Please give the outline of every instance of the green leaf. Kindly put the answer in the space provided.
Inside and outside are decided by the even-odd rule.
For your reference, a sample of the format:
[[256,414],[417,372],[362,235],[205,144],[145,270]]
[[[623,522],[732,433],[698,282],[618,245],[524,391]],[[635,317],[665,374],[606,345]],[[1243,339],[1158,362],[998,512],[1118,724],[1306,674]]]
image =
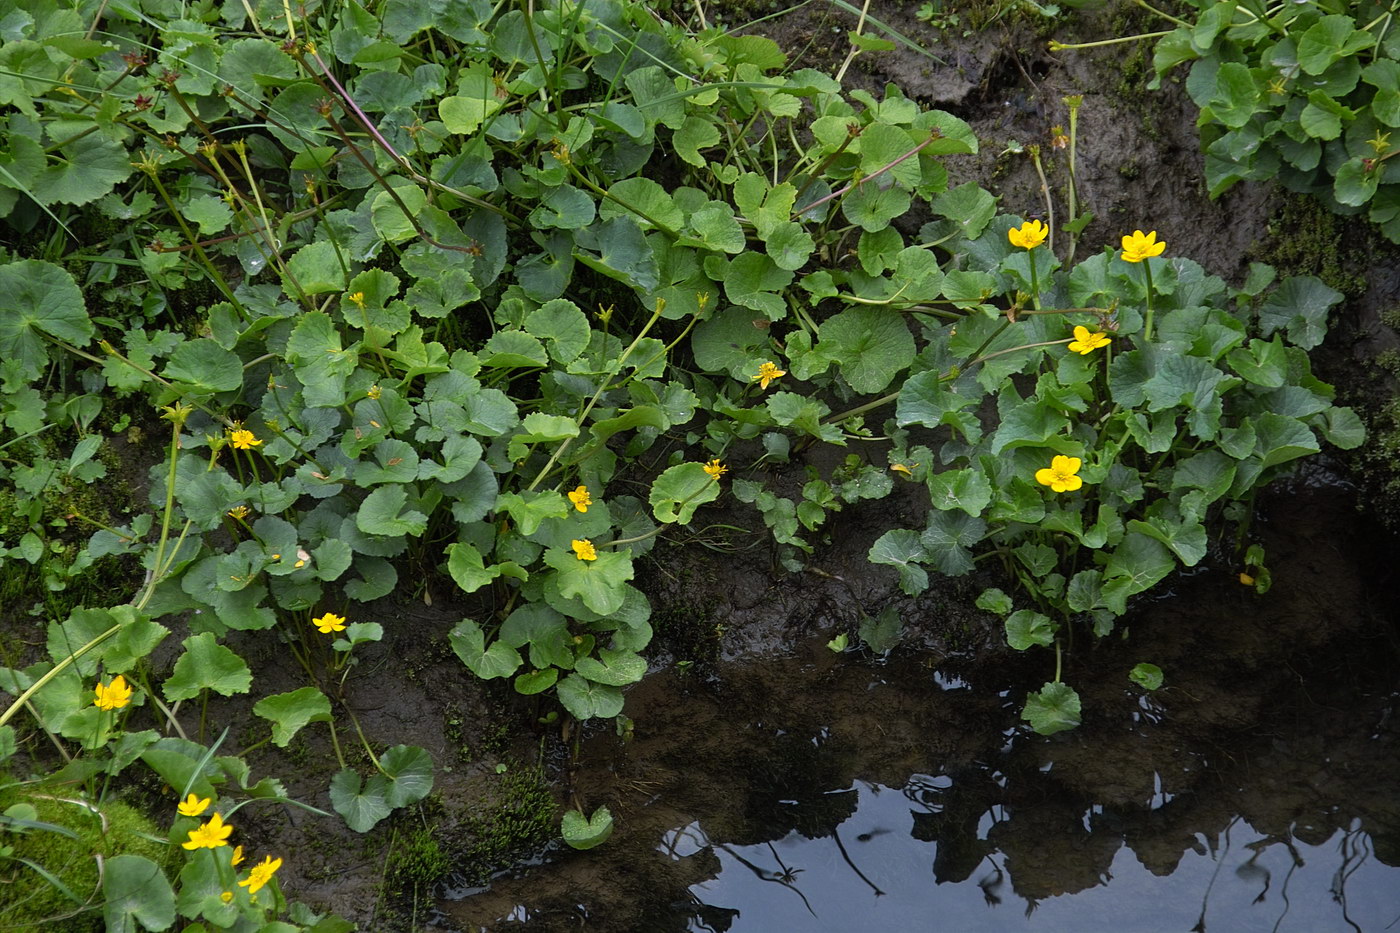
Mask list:
[[83,205],[106,195],[135,171],[127,147],[101,130],[101,125],[90,121],[60,119],[48,125],[50,139],[63,141],[50,156],[57,158],[33,179],[28,192],[41,205],[64,204]]
[[1371,160],[1358,157],[1343,163],[1335,171],[1333,192],[1338,202],[1348,205],[1357,206],[1365,205],[1373,198],[1378,189],[1382,173],[1377,167],[1368,166]]
[[[605,220],[615,216],[631,214],[643,225],[643,229],[651,229],[658,224],[669,230],[678,230],[684,225],[685,217],[673,199],[658,182],[642,176],[636,176],[618,181],[608,189],[610,197],[601,201],[598,208],[598,216]],[[634,210],[645,216],[636,216]]]
[[1158,541],[1141,533],[1129,532],[1107,558],[1102,592],[1104,604],[1118,614],[1126,613],[1126,599],[1151,587],[1167,576],[1176,567],[1176,561],[1167,547]]
[[914,361],[916,346],[902,315],[888,313],[887,309],[861,307],[845,310],[823,322],[819,328],[819,351],[825,352],[841,364],[841,374],[855,391],[863,393],[875,393],[884,390],[894,378]]
[[532,412],[523,419],[520,426],[521,433],[514,435],[509,442],[507,455],[511,460],[518,461],[525,459],[531,445],[542,443],[548,444],[579,436],[579,427],[573,418],[536,412]]
[[1313,423],[1319,427],[1328,442],[1341,449],[1348,450],[1358,448],[1366,440],[1366,432],[1362,421],[1350,407],[1332,407],[1327,410],[1321,419],[1322,424]]
[[229,648],[217,643],[214,634],[206,632],[188,638],[183,642],[184,652],[174,665],[171,675],[163,684],[162,690],[168,702],[192,699],[205,690],[212,690],[224,696],[248,692],[253,677],[245,661]]
[[1012,612],[1014,604],[1010,596],[999,588],[989,588],[981,591],[974,604],[979,608],[998,615],[1006,616]]
[[465,593],[472,593],[496,579],[500,574],[500,567],[485,568],[482,555],[474,545],[462,542],[456,542],[448,546],[448,569],[455,582]]
[[1081,701],[1076,692],[1069,686],[1061,682],[1048,683],[1038,692],[1029,694],[1021,718],[1029,722],[1034,731],[1042,735],[1049,735],[1077,727],[1081,721]]
[[888,226],[893,219],[908,212],[912,203],[910,193],[899,187],[879,188],[883,177],[873,182],[859,185],[842,200],[842,210],[847,220],[867,231],[874,232]]
[[556,579],[559,592],[565,599],[578,597],[589,610],[604,616],[614,613],[621,607],[625,599],[624,583],[633,578],[634,571],[629,551],[606,548],[598,550],[596,560],[580,560],[572,550],[550,548],[545,551],[544,562],[558,572]]
[[645,660],[638,654],[628,651],[614,651],[603,649],[596,658],[590,656],[581,658],[575,663],[574,669],[581,675],[591,681],[619,687],[640,681],[646,673],[647,666]]
[[1350,123],[1356,116],[1354,111],[1340,104],[1323,90],[1313,90],[1308,95],[1308,103],[1299,115],[1299,124],[1308,136],[1324,140],[1332,140],[1341,135],[1343,123]]
[[729,263],[724,274],[724,285],[726,297],[735,304],[761,312],[772,321],[781,320],[787,313],[786,305],[778,292],[789,285],[793,278],[793,273],[778,266],[769,256],[756,252],[747,252],[738,256]]
[[931,205],[935,213],[953,221],[966,239],[973,240],[979,236],[996,213],[996,198],[974,182],[969,182],[944,192],[934,198]]
[[906,595],[915,596],[927,589],[929,581],[927,572],[918,564],[926,559],[926,554],[917,531],[905,529],[892,529],[884,533],[870,548],[867,559],[871,562],[895,567],[899,573],[899,586]]
[[1232,368],[1250,383],[1269,388],[1284,386],[1288,373],[1288,358],[1282,339],[1276,336],[1273,341],[1251,340],[1248,347],[1235,349],[1226,356]]
[[930,514],[927,527],[921,536],[921,542],[928,556],[927,561],[947,576],[957,576],[970,572],[974,567],[970,548],[981,541],[986,532],[986,524],[981,518],[970,516],[961,511],[937,511]]
[[1006,617],[1004,624],[1007,641],[1010,647],[1018,651],[1023,651],[1033,646],[1051,646],[1058,626],[1045,615],[1029,610],[1019,610]]
[[1297,62],[1305,73],[1311,75],[1320,75],[1334,63],[1374,44],[1374,39],[1367,31],[1356,29],[1353,17],[1337,14],[1322,17],[1307,30],[1297,42]]
[[506,101],[497,97],[489,66],[483,61],[475,61],[460,72],[458,78],[458,95],[444,97],[438,103],[438,116],[449,133],[460,135],[474,134],[484,121],[502,108]]
[[111,933],[134,933],[138,921],[145,930],[162,931],[176,922],[176,907],[173,889],[160,866],[145,857],[128,854],[120,854],[106,858],[101,871],[104,905],[105,929]]
[[315,686],[306,686],[296,690],[266,697],[258,701],[253,708],[254,714],[273,722],[272,740],[275,745],[285,748],[300,729],[312,722],[331,722],[331,708],[329,699]]
[[1321,343],[1327,332],[1326,322],[1329,309],[1342,300],[1343,295],[1313,276],[1299,276],[1286,279],[1265,301],[1259,311],[1261,334],[1267,337],[1280,330],[1286,330],[1289,341],[1305,350],[1311,350]]
[[993,495],[991,484],[981,469],[969,468],[938,473],[929,472],[927,480],[932,505],[939,510],[959,509],[974,517],[979,516],[991,501]]
[[657,521],[664,523],[688,524],[699,506],[716,499],[720,492],[720,480],[705,472],[704,465],[696,462],[685,462],[669,468],[654,480],[650,492],[649,501]]
[[742,252],[746,245],[746,238],[731,206],[724,202],[710,201],[692,214],[688,221],[690,229],[699,240],[688,240],[694,244],[713,251],[734,254]]
[[361,504],[355,518],[356,527],[364,533],[394,537],[406,535],[417,537],[423,534],[427,526],[427,516],[418,511],[404,508],[407,502],[407,492],[402,485],[384,485],[373,490]]
[[520,674],[516,678],[514,683],[516,691],[523,695],[533,695],[541,693],[555,685],[559,675],[559,669],[554,667],[548,667],[541,670],[536,670]]
[[698,325],[692,338],[692,350],[697,365],[705,372],[727,372],[735,378],[747,381],[744,372],[755,358],[755,349],[764,344],[766,338],[765,331],[755,326],[755,313],[731,307]]
[[111,674],[126,673],[148,658],[159,644],[170,634],[170,629],[137,612],[133,606],[123,605],[104,610],[120,628],[103,647],[101,653],[104,669]]
[[524,324],[526,330],[535,337],[544,342],[550,357],[559,363],[566,364],[576,359],[587,347],[592,334],[587,317],[573,302],[566,299],[554,299],[531,312],[526,318]]
[[498,639],[492,643],[489,649],[485,646],[485,634],[478,624],[468,619],[463,619],[449,632],[449,641],[454,652],[473,673],[484,680],[508,677],[515,673],[523,662],[515,648]]
[[295,297],[300,293],[310,295],[346,290],[347,276],[345,264],[348,260],[330,240],[317,240],[295,251],[287,265],[287,280],[283,290],[290,296]]
[[1265,411],[1253,420],[1256,433],[1256,451],[1265,468],[1320,452],[1320,447],[1314,435],[1306,425],[1297,419]]
[[347,768],[335,773],[330,784],[330,795],[333,807],[345,820],[350,829],[359,833],[365,833],[391,814],[393,808],[387,803],[386,794],[389,782],[383,775],[375,774],[365,783],[355,770]]
[[815,247],[815,242],[810,234],[798,223],[789,221],[776,226],[765,239],[765,249],[779,269],[795,271],[805,265]]
[[385,796],[386,804],[393,808],[403,807],[420,800],[427,796],[432,789],[434,781],[432,756],[424,749],[416,746],[398,745],[387,750],[379,759],[380,768],[387,774],[390,780]]
[[581,721],[591,718],[611,718],[622,711],[624,699],[620,688],[590,681],[578,674],[571,673],[557,684],[556,691],[561,703],[570,714]]
[[595,202],[589,194],[578,188],[565,184],[547,190],[540,200],[540,205],[531,212],[528,219],[531,225],[538,228],[556,228],[568,230],[575,230],[586,227],[594,221],[596,214]]
[[654,290],[660,283],[657,262],[638,223],[629,215],[621,215],[577,231],[575,237],[577,245],[573,252],[574,257],[597,272],[635,288]]
[[898,611],[894,606],[890,605],[885,607],[876,618],[863,614],[859,627],[858,634],[862,641],[876,654],[883,655],[893,649],[898,643],[902,634],[903,624]]
[[1163,685],[1164,675],[1160,667],[1154,664],[1143,662],[1134,666],[1128,675],[1130,680],[1144,689],[1150,691],[1155,691]]
[[707,161],[698,150],[712,147],[718,144],[722,138],[719,130],[712,121],[701,116],[692,114],[686,117],[682,126],[673,134],[672,141],[674,150],[683,160],[697,168],[705,168]]
[[86,312],[82,293],[72,275],[60,266],[41,260],[24,260],[0,266],[0,359],[18,364],[20,374],[26,381],[36,378],[48,360],[45,340],[39,334],[47,334],[83,348],[93,339],[94,329]]
[[564,518],[569,514],[570,508],[569,504],[561,494],[556,491],[550,490],[536,493],[526,493],[524,497],[515,493],[506,493],[499,496],[496,503],[496,511],[505,510],[516,523],[521,534],[527,536],[535,534],[542,522],[549,518]]
[[606,806],[600,806],[591,817],[585,817],[580,811],[574,810],[567,811],[562,818],[561,832],[567,844],[574,849],[587,850],[602,844],[611,836],[614,826],[613,817]]
[[1235,62],[1227,62],[1221,65],[1217,73],[1215,93],[1209,103],[1210,112],[1221,124],[1233,128],[1243,127],[1251,119],[1259,104],[1259,91],[1252,73],[1246,65]]
[[243,384],[243,365],[239,357],[207,337],[182,342],[171,355],[164,369],[164,375],[173,381],[186,384],[197,393],[206,394],[240,389]]

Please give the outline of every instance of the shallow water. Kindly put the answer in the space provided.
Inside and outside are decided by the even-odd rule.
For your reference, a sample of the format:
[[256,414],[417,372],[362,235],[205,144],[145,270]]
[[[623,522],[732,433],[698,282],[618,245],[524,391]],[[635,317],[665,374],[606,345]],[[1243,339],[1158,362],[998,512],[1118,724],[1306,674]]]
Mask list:
[[[1378,933],[1400,929],[1400,727],[1392,561],[1355,524],[1340,489],[1299,484],[1276,503],[1264,533],[1277,584],[1264,599],[1237,585],[1228,566],[1177,579],[1172,596],[1143,605],[1132,617],[1132,638],[1079,649],[1065,674],[1084,698],[1085,723],[1071,732],[1040,738],[1017,724],[1020,702],[1045,677],[1035,656],[1008,655],[1001,664],[965,663],[918,649],[918,626],[890,663],[830,655],[821,636],[796,639],[789,657],[719,664],[704,678],[669,671],[649,678],[628,694],[637,734],[629,744],[600,731],[586,743],[575,789],[587,810],[607,803],[618,821],[614,839],[587,854],[551,849],[534,865],[503,874],[486,889],[444,889],[436,929],[771,933],[1043,930],[1070,933]],[[1126,681],[1126,670],[1148,658],[1167,670],[1167,687],[1147,696]]]

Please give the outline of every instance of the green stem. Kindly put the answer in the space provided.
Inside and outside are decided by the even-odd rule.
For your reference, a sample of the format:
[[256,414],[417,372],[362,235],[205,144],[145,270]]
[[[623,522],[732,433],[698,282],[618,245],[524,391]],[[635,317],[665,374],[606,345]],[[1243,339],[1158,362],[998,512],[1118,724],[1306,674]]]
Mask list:
[[338,762],[342,770],[347,767],[338,738],[336,727],[333,721],[328,721],[334,751]]
[[[1027,150],[1031,158],[1041,185],[1042,194],[1046,205],[1048,233],[1047,249],[1054,255],[1055,217],[1053,203],[1047,179],[1040,156],[1040,145],[1028,145]],[[1039,294],[1038,289],[1035,298],[1035,306],[1039,308]],[[1034,273],[1035,264],[1031,265]]]
[[[621,372],[622,367],[641,341],[660,318],[665,306],[664,299],[660,299],[651,317],[631,343],[624,351],[617,361],[615,372]],[[531,492],[540,484],[553,466],[570,446],[573,438],[564,439],[526,489]],[[612,374],[608,374],[600,383],[599,387],[584,409],[576,420],[581,429],[591,411],[611,384]]]
[[1150,258],[1144,258],[1142,262],[1144,270],[1146,285],[1146,302],[1147,308],[1144,329],[1144,341],[1151,341],[1154,315],[1155,311],[1153,301],[1154,294],[1150,264]]

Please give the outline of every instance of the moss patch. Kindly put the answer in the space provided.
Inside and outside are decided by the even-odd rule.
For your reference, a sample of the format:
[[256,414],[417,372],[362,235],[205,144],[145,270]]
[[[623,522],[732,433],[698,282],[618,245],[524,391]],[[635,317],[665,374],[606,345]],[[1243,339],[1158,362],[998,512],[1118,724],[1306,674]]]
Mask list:
[[[117,800],[104,803],[98,813],[74,796],[40,794],[32,788],[10,787],[0,791],[0,813],[64,828],[75,835],[35,828],[21,831],[0,829],[0,928],[15,933],[51,933],[56,930],[80,933],[103,930],[98,855],[106,859],[119,854],[139,855],[160,863],[169,848],[142,835],[159,835],[157,826],[132,806]],[[62,883],[81,903],[70,900],[38,872],[20,859],[39,866]]]

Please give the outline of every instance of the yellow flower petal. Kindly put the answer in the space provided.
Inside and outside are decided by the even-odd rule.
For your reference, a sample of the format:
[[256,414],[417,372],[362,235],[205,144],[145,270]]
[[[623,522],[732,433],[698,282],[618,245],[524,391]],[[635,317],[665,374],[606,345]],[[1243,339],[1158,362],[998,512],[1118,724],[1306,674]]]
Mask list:
[[593,561],[597,559],[597,553],[595,547],[589,539],[575,539],[571,541],[571,546],[575,554],[577,559],[584,561]]
[[580,513],[586,513],[589,506],[593,504],[589,491],[586,485],[579,485],[576,489],[567,493],[567,497]]
[[189,793],[186,799],[179,803],[177,808],[180,815],[194,817],[202,815],[212,802],[211,798],[199,798],[193,793]]
[[1038,220],[1025,222],[1018,228],[1008,230],[1008,238],[1013,246],[1029,250],[1033,249],[1043,243],[1048,236],[1049,228],[1042,222]]

